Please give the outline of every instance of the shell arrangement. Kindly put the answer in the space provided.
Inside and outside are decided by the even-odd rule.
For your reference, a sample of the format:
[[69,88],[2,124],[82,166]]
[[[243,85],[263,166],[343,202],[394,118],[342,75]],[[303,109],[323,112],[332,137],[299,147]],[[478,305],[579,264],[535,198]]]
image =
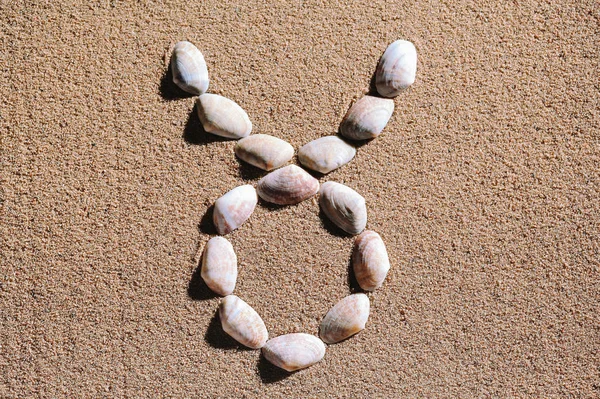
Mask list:
[[[185,91],[198,96],[196,100],[198,116],[206,132],[226,138],[239,140],[235,147],[235,155],[243,161],[269,172],[256,186],[244,185],[234,188],[214,202],[213,222],[219,235],[210,239],[203,250],[201,265],[201,277],[211,290],[224,298],[220,302],[218,311],[223,330],[241,344],[251,349],[261,349],[265,358],[274,365],[291,372],[308,367],[318,362],[325,356],[326,344],[335,344],[350,337],[364,329],[370,313],[370,299],[363,293],[350,294],[335,304],[323,318],[319,330],[319,336],[303,333],[291,333],[269,339],[268,331],[260,315],[245,301],[233,294],[237,277],[237,257],[231,244],[224,236],[238,228],[251,217],[259,198],[267,202],[282,205],[296,204],[319,194],[319,207],[333,223],[350,235],[356,236],[352,256],[352,266],[357,282],[363,291],[373,291],[382,286],[390,267],[386,246],[378,233],[365,229],[367,222],[367,210],[365,199],[353,189],[343,184],[330,181],[320,185],[317,179],[300,167],[292,164],[285,166],[294,156],[294,148],[282,139],[264,134],[251,135],[252,124],[246,112],[235,102],[222,96],[207,93],[209,82],[208,70],[202,53],[191,43],[184,41],[175,44],[171,57],[171,66],[174,83]],[[413,83],[416,75],[417,57],[415,46],[410,41],[398,40],[389,45],[379,61],[375,75],[375,85],[378,96],[366,95],[353,104],[342,120],[339,129],[340,136],[326,136],[307,143],[298,150],[298,161],[307,169],[326,174],[350,162],[357,152],[351,141],[370,140],[381,134],[394,110],[394,98]]]

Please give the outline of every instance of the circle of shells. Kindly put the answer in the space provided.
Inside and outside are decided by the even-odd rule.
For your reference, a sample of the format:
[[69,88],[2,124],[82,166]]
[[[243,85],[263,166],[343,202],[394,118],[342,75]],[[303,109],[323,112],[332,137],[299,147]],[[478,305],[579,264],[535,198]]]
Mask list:
[[[174,83],[187,92],[198,95],[196,101],[198,116],[206,132],[223,137],[239,140],[235,147],[235,155],[246,163],[270,172],[260,180],[255,188],[249,184],[236,187],[216,200],[214,204],[213,222],[219,235],[210,239],[203,250],[201,265],[201,277],[209,288],[217,294],[224,297],[219,303],[219,315],[223,330],[241,344],[252,349],[262,348],[263,356],[273,364],[289,372],[305,368],[318,362],[325,356],[326,344],[335,344],[348,338],[364,329],[370,313],[370,300],[364,293],[351,294],[340,300],[324,317],[319,327],[319,336],[302,333],[287,334],[269,339],[265,324],[257,312],[247,303],[232,293],[237,280],[237,257],[231,244],[224,236],[241,226],[252,215],[259,197],[265,201],[280,205],[297,204],[319,193],[319,204],[324,214],[336,225],[350,235],[356,236],[352,254],[352,267],[359,286],[366,291],[373,291],[382,285],[390,266],[385,244],[378,233],[365,229],[367,221],[366,199],[346,185],[330,181],[320,185],[317,179],[295,164],[285,166],[294,156],[294,148],[282,139],[264,134],[251,134],[252,124],[246,112],[232,100],[219,95],[206,93],[209,85],[208,71],[203,55],[192,43],[182,41],[175,44],[171,57],[171,66]],[[392,115],[394,108],[393,98],[415,81],[417,58],[415,46],[410,42],[399,39],[388,46],[379,61],[375,76],[376,90],[381,97],[366,95],[351,106],[340,124],[339,132],[341,136],[326,136],[307,143],[298,150],[298,160],[307,169],[326,174],[350,162],[356,154],[356,148],[346,140],[357,141],[375,138],[382,132]]]

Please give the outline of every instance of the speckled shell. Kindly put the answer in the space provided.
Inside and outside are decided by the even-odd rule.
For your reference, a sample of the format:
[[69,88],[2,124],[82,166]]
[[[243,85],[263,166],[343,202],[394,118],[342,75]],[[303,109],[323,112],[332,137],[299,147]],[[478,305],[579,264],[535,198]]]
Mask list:
[[196,101],[198,115],[205,131],[212,134],[227,138],[238,139],[248,136],[252,130],[252,124],[246,112],[236,103],[229,99],[219,95],[206,93],[198,97]]
[[336,136],[326,136],[312,141],[301,147],[298,152],[298,159],[301,164],[310,169],[325,174],[330,172],[346,164],[352,160],[356,154],[356,150],[353,146]]
[[258,195],[265,201],[281,205],[287,205],[299,203],[315,195],[319,190],[319,183],[315,178],[299,167],[295,165],[289,165],[268,174],[259,181],[257,187]]
[[267,360],[278,367],[290,372],[308,367],[322,360],[325,354],[326,348],[323,342],[318,338],[312,335],[301,333],[293,333],[276,337],[268,341],[262,349],[262,353]]
[[320,327],[320,337],[326,343],[331,344],[336,343],[348,338],[364,329],[370,313],[370,305],[369,298],[364,294],[360,293],[350,295],[344,298],[335,305],[326,315],[322,321]]
[[417,63],[417,55],[415,46],[411,42],[404,40],[399,40],[390,44],[385,51],[380,60],[376,72],[376,88],[379,94],[385,97],[394,97],[401,93],[401,91],[414,83],[416,75]]
[[319,203],[322,210],[327,217],[334,223],[343,230],[352,235],[358,234],[365,228],[367,221],[367,213],[365,199],[354,190],[342,184],[330,181],[322,184],[319,194]]
[[358,283],[361,288],[367,291],[373,291],[382,285],[390,268],[388,254],[384,243],[379,234],[373,231],[367,230],[357,236],[355,240],[352,258],[353,270]]
[[268,332],[262,319],[254,309],[240,298],[234,295],[229,295],[222,299],[219,308],[219,314],[223,330],[237,341],[243,345],[253,349],[258,349],[264,346],[268,339]]
[[294,156],[294,149],[290,144],[283,140],[276,137],[264,134],[254,134],[238,141],[235,147],[235,154],[242,160],[263,170],[270,171],[286,164]]
[[394,110],[394,100],[370,96],[364,96],[355,103],[348,111],[343,119],[339,129],[340,134],[348,139],[355,140],[363,140],[375,138],[382,132],[392,115]]
[[180,41],[174,45],[171,57],[171,69],[173,77],[173,82],[183,90],[195,95],[201,95],[207,91],[209,84],[209,78],[206,63],[202,54],[192,43],[185,41]]
[[243,185],[233,189],[215,201],[213,216],[213,221],[219,234],[224,235],[229,233],[241,226],[252,214],[256,206],[258,199],[256,191],[252,185]]
[[235,288],[237,276],[237,257],[231,244],[228,240],[222,237],[213,237],[206,244],[203,252],[201,268],[201,276],[209,288],[218,295],[225,296],[231,294]]

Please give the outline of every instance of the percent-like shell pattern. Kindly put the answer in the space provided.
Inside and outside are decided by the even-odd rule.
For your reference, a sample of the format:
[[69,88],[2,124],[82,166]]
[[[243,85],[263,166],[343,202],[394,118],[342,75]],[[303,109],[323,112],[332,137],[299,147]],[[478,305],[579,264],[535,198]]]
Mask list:
[[237,341],[243,345],[253,349],[258,349],[264,346],[268,339],[268,332],[262,319],[254,309],[244,301],[235,295],[229,295],[222,299],[219,305],[219,314],[223,330]]
[[201,95],[207,91],[209,84],[209,79],[208,72],[205,60],[201,52],[192,43],[185,41],[180,41],[174,45],[171,57],[171,69],[173,77],[173,82],[183,90],[195,95]]
[[242,160],[254,166],[264,170],[269,171],[280,167],[287,163],[294,155],[294,149],[290,144],[283,140],[276,137],[264,134],[255,134],[247,137],[243,138],[237,142],[234,150],[236,155]]
[[352,189],[340,183],[328,181],[322,185],[319,194],[319,203],[324,214],[334,223],[343,230],[352,235],[358,234],[365,228],[367,221],[367,213],[365,200],[362,196]]
[[415,80],[417,67],[417,54],[415,46],[411,42],[404,40],[397,40],[389,45],[382,56],[377,67],[375,81],[377,92],[384,97],[394,97],[400,94],[402,90],[413,84]]
[[313,177],[301,168],[295,165],[289,165],[271,172],[260,180],[257,185],[257,191],[259,196],[265,201],[281,205],[289,205],[301,202],[315,195],[319,190],[319,181]]
[[352,160],[356,154],[356,150],[353,146],[336,136],[325,136],[310,142],[301,147],[298,152],[298,159],[301,164],[310,169],[325,174],[330,172],[346,164]]
[[322,360],[325,354],[326,349],[324,343],[318,338],[312,335],[301,333],[292,333],[270,339],[262,349],[262,353],[267,360],[278,367],[290,372],[308,367]]
[[223,237],[218,236],[210,239],[205,246],[202,257],[201,270],[201,276],[205,283],[211,290],[219,295],[224,296],[231,294],[235,288],[237,276],[237,257],[231,243]]
[[382,132],[391,117],[394,110],[394,100],[371,96],[364,96],[355,103],[348,111],[341,122],[339,130],[340,134],[345,137],[352,140],[363,140],[375,138]]
[[252,124],[246,112],[235,102],[225,97],[214,94],[205,93],[199,96],[196,101],[197,110],[198,116],[206,132],[223,137],[233,139],[239,139],[250,135],[252,128]]
[[331,344],[336,343],[348,338],[364,329],[370,313],[370,304],[369,299],[365,294],[360,293],[347,296],[338,302],[325,316],[320,325],[320,337],[326,343]]
[[382,285],[390,268],[390,264],[387,251],[384,242],[378,233],[370,230],[364,230],[355,240],[352,258],[353,270],[357,281],[360,287],[367,291],[373,291]]
[[213,215],[213,222],[219,234],[224,235],[229,233],[241,226],[252,214],[256,206],[258,199],[256,191],[252,185],[242,185],[231,190],[215,201]]

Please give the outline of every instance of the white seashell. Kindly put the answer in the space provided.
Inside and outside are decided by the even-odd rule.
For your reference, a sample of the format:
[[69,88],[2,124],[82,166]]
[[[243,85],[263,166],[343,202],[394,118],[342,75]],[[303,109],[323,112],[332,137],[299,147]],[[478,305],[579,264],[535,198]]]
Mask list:
[[268,332],[262,319],[254,309],[240,298],[234,295],[229,295],[222,299],[219,308],[219,314],[223,330],[237,341],[243,345],[253,349],[258,349],[264,346],[268,339]]
[[209,78],[206,63],[202,54],[192,43],[185,41],[181,41],[176,43],[173,49],[171,59],[171,67],[173,78],[173,82],[183,90],[195,95],[201,95],[207,91],[209,84]]
[[391,117],[394,110],[394,100],[370,96],[364,96],[355,103],[348,111],[343,119],[339,129],[340,134],[349,139],[354,140],[362,140],[375,138],[382,132]]
[[258,201],[256,191],[252,185],[242,185],[231,190],[215,201],[213,216],[213,221],[219,234],[224,235],[229,233],[241,226],[252,214]]
[[205,246],[202,257],[201,276],[205,283],[211,290],[219,295],[224,296],[231,294],[235,288],[237,276],[237,257],[231,244],[228,240],[222,237],[214,237],[209,240]]
[[330,181],[322,184],[319,194],[319,203],[324,214],[334,223],[343,230],[350,234],[354,235],[358,234],[365,228],[367,221],[367,213],[365,200],[362,196],[352,189],[342,184]]
[[320,337],[326,343],[331,344],[339,342],[355,334],[364,329],[369,316],[370,308],[369,298],[364,294],[360,293],[350,295],[344,298],[335,305],[325,316],[320,325]]
[[262,178],[257,185],[257,191],[259,196],[264,200],[275,204],[284,205],[296,204],[305,200],[316,194],[319,190],[319,182],[313,177],[301,168],[295,165],[289,165],[272,172]]
[[205,131],[222,137],[236,139],[242,138],[248,136],[252,130],[252,124],[246,112],[235,102],[225,97],[214,94],[205,93],[198,97],[196,101],[198,115]]
[[404,40],[399,40],[390,44],[385,51],[380,60],[377,67],[375,80],[377,92],[381,95],[389,98],[397,96],[401,91],[414,83],[416,74],[417,64],[417,55],[415,46],[411,42]]
[[308,367],[320,361],[324,357],[326,348],[323,342],[318,338],[312,335],[301,333],[293,333],[276,337],[268,341],[262,349],[262,353],[267,360],[278,367],[290,372]]
[[346,164],[352,160],[356,154],[356,150],[353,146],[336,136],[326,136],[312,141],[301,147],[298,152],[298,159],[301,164],[308,168],[318,172],[326,174]]
[[235,154],[244,161],[263,170],[270,171],[279,167],[288,162],[294,156],[294,149],[290,144],[283,140],[276,137],[264,134],[254,134],[238,141],[235,147]]
[[357,237],[355,241],[352,257],[353,270],[358,283],[361,288],[367,291],[373,291],[381,286],[390,268],[389,259],[385,245],[379,234],[373,231],[366,230]]

